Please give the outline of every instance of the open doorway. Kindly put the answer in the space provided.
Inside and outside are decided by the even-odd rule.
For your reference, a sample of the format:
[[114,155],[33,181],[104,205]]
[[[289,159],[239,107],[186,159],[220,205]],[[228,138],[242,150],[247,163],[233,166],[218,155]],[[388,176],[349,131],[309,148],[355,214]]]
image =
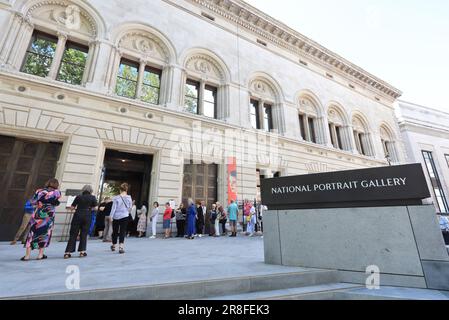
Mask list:
[[129,193],[134,201],[135,199],[137,207],[140,207],[144,201],[148,202],[150,193],[151,174],[153,163],[153,155],[128,153],[107,149],[105,154],[104,163],[100,187],[100,194],[102,198],[108,196],[112,197],[118,194],[120,184],[124,182],[128,183],[130,187]]

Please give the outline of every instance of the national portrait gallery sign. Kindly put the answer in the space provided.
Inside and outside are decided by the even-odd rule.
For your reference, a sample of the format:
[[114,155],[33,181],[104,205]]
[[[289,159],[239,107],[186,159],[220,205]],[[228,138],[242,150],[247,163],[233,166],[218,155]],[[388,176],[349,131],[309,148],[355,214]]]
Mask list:
[[262,180],[261,187],[262,202],[271,210],[320,208],[391,206],[410,205],[422,205],[422,199],[430,198],[430,194],[427,185],[421,164],[406,165],[385,167],[307,175],[269,179]]

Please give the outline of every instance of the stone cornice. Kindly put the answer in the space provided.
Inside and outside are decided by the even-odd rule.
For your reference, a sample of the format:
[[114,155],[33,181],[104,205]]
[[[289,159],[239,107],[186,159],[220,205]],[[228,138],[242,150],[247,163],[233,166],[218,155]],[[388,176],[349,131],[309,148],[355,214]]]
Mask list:
[[389,84],[343,58],[277,20],[241,0],[185,0],[201,6],[244,28],[260,37],[301,57],[306,57],[324,67],[345,76],[351,80],[371,87],[380,94],[397,100],[402,94],[402,92]]

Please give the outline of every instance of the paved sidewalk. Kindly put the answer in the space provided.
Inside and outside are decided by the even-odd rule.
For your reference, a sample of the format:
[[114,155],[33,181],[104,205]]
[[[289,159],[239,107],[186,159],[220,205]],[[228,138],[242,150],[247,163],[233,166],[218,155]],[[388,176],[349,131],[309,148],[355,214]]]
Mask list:
[[[81,259],[76,256],[68,260],[63,259],[66,243],[54,242],[46,252],[49,260],[24,262],[19,260],[24,254],[24,250],[21,245],[11,246],[6,243],[0,243],[0,298],[40,294],[51,293],[69,292],[65,285],[67,277],[66,271],[68,266],[74,265],[79,267],[81,279],[81,290],[103,289],[206,280],[253,275],[264,275],[300,271],[305,269],[266,265],[263,261],[263,240],[259,237],[251,238],[240,236],[236,238],[223,237],[219,238],[205,237],[189,241],[184,239],[152,240],[146,238],[142,239],[130,238],[126,239],[126,255],[110,252],[110,244],[103,243],[99,240],[92,240],[88,242],[88,258]],[[38,254],[36,250],[33,255],[34,260]]]

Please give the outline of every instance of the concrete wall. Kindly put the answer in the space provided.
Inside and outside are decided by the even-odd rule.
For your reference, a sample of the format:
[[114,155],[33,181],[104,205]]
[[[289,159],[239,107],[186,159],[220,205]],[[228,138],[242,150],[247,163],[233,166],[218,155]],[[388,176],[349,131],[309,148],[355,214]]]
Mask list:
[[[276,211],[264,213],[264,229],[265,259],[266,263],[311,268],[339,270],[343,281],[364,284],[367,278],[366,271],[369,266],[377,266],[381,273],[381,285],[386,286],[390,285],[439,289],[449,290],[449,259],[433,206],[421,206],[419,207],[398,207],[304,210]],[[448,281],[436,284],[437,275]],[[439,267],[438,275],[434,274]]]

